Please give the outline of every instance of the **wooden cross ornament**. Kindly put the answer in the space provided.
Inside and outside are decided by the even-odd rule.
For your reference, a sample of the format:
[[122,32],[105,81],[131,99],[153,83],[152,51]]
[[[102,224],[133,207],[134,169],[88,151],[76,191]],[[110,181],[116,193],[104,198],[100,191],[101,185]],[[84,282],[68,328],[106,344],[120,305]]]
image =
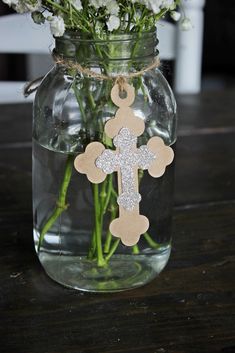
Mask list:
[[89,181],[96,184],[103,182],[108,174],[115,172],[118,174],[118,195],[117,202],[119,206],[119,217],[115,219],[111,222],[109,227],[112,235],[121,239],[122,243],[128,246],[134,246],[139,240],[140,236],[148,230],[149,226],[149,221],[147,217],[139,214],[139,203],[141,200],[141,195],[139,194],[138,169],[147,170],[152,177],[161,177],[164,173],[167,166],[172,163],[174,157],[174,153],[171,147],[165,145],[163,140],[159,137],[153,137],[149,139],[148,143],[137,148],[137,137],[141,135],[145,129],[145,124],[143,120],[135,115],[130,106],[134,103],[135,95],[134,87],[124,82],[123,88],[126,93],[126,97],[121,99],[119,85],[115,84],[111,92],[111,98],[114,104],[119,107],[114,118],[109,119],[105,125],[105,132],[113,141],[116,150],[106,149],[102,143],[98,142],[92,142],[86,148],[85,152],[77,156],[74,163],[76,170],[82,174],[86,174]]

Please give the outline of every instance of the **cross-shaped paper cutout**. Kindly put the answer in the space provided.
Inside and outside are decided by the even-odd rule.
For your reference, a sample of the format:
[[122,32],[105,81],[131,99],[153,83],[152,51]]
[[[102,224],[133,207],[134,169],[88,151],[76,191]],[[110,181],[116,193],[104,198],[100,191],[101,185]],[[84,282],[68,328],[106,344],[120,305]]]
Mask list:
[[134,169],[137,167],[144,170],[149,168],[151,164],[156,157],[148,148],[147,146],[141,146],[138,150],[136,147],[137,141],[137,137],[131,134],[130,130],[127,128],[122,128],[117,136],[113,140],[114,146],[119,149],[119,154],[106,148],[96,160],[96,166],[102,170],[106,174],[110,174],[114,172],[120,170],[121,182],[121,193],[117,199],[117,203],[125,209],[131,211],[137,206],[141,199],[141,195],[136,191]]
[[75,160],[75,168],[81,173],[86,174],[88,179],[93,183],[100,183],[104,181],[107,175],[117,171],[118,177],[118,191],[119,195],[117,201],[119,208],[119,217],[111,222],[110,226],[110,230],[113,236],[121,238],[122,243],[128,246],[133,246],[138,242],[140,235],[145,233],[149,227],[149,220],[143,215],[139,215],[139,203],[141,199],[139,192],[138,173],[138,169],[148,170],[149,174],[155,178],[163,175],[167,166],[173,161],[174,153],[171,147],[165,145],[163,141],[160,137],[152,137],[146,145],[137,148],[137,137],[141,135],[144,131],[145,127],[144,121],[134,115],[133,111],[130,107],[134,101],[135,97],[134,88],[127,83],[123,86],[126,92],[126,98],[119,97],[119,85],[117,84],[112,88],[111,95],[112,100],[119,108],[115,117],[109,120],[105,126],[105,131],[108,136],[112,138],[116,151],[106,149],[100,142],[93,142],[88,145],[84,153],[77,156]]

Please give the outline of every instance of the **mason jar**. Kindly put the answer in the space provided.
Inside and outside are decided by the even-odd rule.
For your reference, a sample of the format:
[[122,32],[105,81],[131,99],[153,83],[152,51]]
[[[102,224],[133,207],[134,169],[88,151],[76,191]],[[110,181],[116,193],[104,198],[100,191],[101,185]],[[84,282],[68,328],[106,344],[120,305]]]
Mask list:
[[[135,98],[132,107],[134,114],[145,122],[145,130],[137,142],[138,147],[145,145],[151,137],[157,136],[163,139],[164,144],[173,148],[176,138],[176,102],[170,87],[159,68],[147,69],[158,54],[155,28],[152,32],[125,34],[110,34],[103,38],[95,39],[78,32],[66,32],[63,37],[57,38],[54,53],[56,63],[52,70],[46,75],[37,91],[34,104],[33,135],[33,203],[35,248],[40,261],[47,274],[54,280],[65,286],[85,291],[106,292],[119,291],[141,286],[155,278],[167,264],[171,249],[171,227],[174,175],[174,167],[173,163],[167,167],[164,175],[155,179],[145,170],[139,170],[138,175],[139,191],[141,196],[140,213],[149,219],[149,228],[140,238],[139,242],[132,246],[126,246],[111,233],[109,226],[111,221],[118,217],[119,209],[117,201],[118,193],[118,183],[116,173],[109,174],[101,184],[95,184],[89,181],[86,175],[79,173],[74,166],[75,157],[83,153],[90,142],[101,142],[106,149],[115,150],[113,140],[106,135],[104,129],[106,122],[115,115],[118,108],[111,100],[110,95],[116,77],[125,75],[130,85],[134,86]],[[132,72],[141,72],[133,77]],[[110,79],[102,78],[102,74]]]

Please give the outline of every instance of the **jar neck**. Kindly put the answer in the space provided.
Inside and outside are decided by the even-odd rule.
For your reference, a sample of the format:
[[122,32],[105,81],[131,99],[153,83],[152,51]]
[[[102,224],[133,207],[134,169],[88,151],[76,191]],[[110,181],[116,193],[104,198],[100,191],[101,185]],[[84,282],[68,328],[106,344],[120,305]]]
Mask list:
[[61,37],[56,38],[55,54],[61,56],[65,59],[72,60],[87,68],[93,69],[109,75],[126,74],[137,70],[141,70],[152,62],[158,53],[157,46],[158,42],[155,29],[150,32],[127,34],[110,34],[101,39],[94,39],[78,32],[67,32]]

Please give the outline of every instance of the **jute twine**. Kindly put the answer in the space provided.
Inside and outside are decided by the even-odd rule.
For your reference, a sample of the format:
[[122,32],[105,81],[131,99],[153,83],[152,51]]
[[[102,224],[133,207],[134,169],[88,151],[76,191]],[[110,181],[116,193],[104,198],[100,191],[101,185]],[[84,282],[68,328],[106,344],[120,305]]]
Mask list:
[[[155,57],[151,64],[150,64],[141,70],[140,71],[132,72],[127,75],[113,75],[111,76],[96,72],[86,67],[84,67],[79,63],[72,60],[66,59],[53,52],[52,56],[56,64],[62,65],[69,69],[73,69],[78,71],[84,75],[94,78],[98,80],[107,80],[114,81],[114,84],[118,84],[121,91],[123,91],[125,85],[129,79],[141,76],[145,73],[151,70],[160,66],[160,61],[159,57]],[[24,88],[24,96],[27,97],[32,93],[37,90],[38,87],[43,78],[41,77],[37,79],[26,84]]]
[[111,75],[113,76],[102,74],[103,73],[98,73],[88,68],[83,66],[77,62],[72,60],[66,59],[53,52],[52,56],[56,64],[59,64],[64,66],[69,69],[73,69],[78,71],[84,75],[99,80],[107,80],[114,81],[114,83],[119,85],[121,91],[125,90],[124,89],[124,85],[129,79],[141,76],[145,73],[151,70],[160,66],[160,61],[159,57],[155,57],[155,58],[152,63],[147,66],[141,70],[134,72],[132,72],[126,75]]

